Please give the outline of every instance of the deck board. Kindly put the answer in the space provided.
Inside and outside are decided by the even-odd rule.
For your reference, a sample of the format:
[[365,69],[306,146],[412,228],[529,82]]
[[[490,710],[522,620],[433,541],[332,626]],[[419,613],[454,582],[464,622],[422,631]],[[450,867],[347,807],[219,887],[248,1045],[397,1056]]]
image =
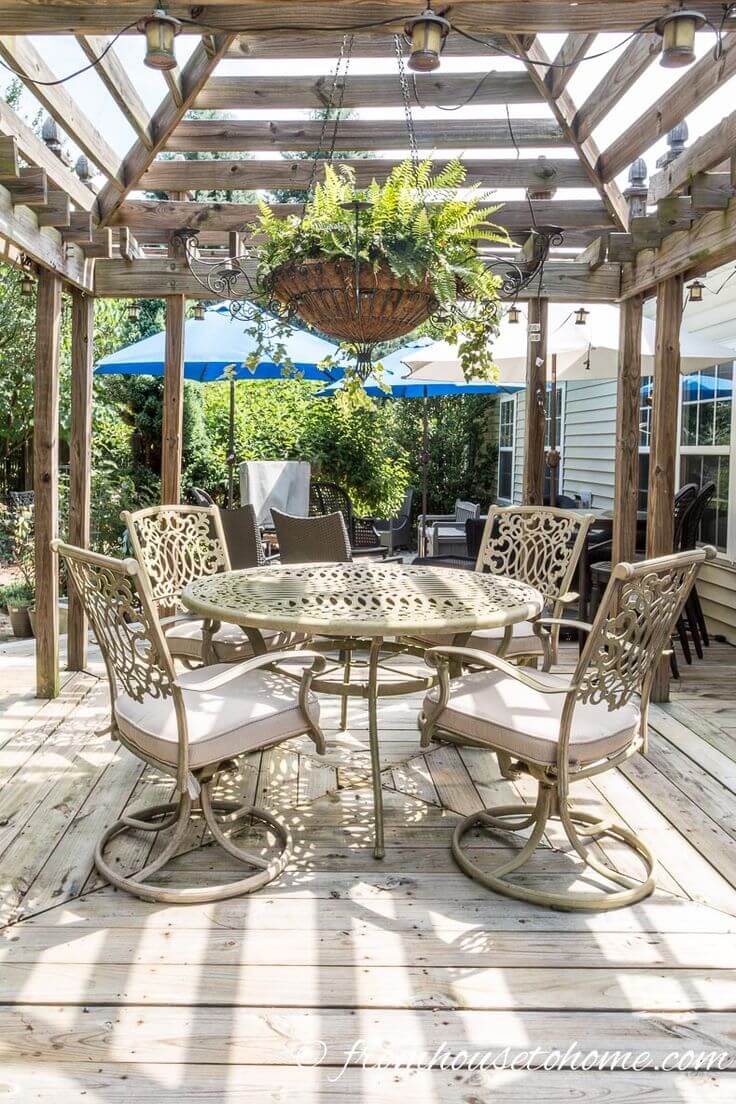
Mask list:
[[[492,755],[445,745],[420,756],[416,726],[417,696],[381,705],[387,856],[378,864],[371,852],[371,814],[365,708],[351,701],[349,732],[341,733],[336,701],[324,703],[328,757],[321,763],[307,739],[246,759],[223,787],[265,804],[289,823],[295,840],[292,860],[281,878],[253,897],[189,907],[145,904],[102,885],[93,869],[93,842],[120,811],[167,798],[172,785],[100,734],[108,719],[107,694],[93,649],[90,674],[65,674],[61,697],[48,704],[33,699],[31,647],[4,648],[0,664],[0,904],[0,1054],[3,1091],[27,1101],[136,1104],[153,1099],[227,1103],[297,1098],[305,1104],[503,1103],[533,1095],[535,1100],[632,1101],[645,1094],[653,1103],[731,1101],[736,1093],[736,1071],[664,1072],[660,1063],[674,1051],[724,1052],[730,1071],[736,1064],[736,650],[714,642],[703,663],[684,668],[669,705],[652,708],[649,755],[578,786],[580,804],[604,809],[641,833],[661,862],[657,893],[634,907],[609,913],[560,913],[495,896],[462,875],[452,861],[449,842],[458,818],[488,802],[530,800],[529,781],[504,781]],[[539,1048],[647,1052],[642,1070],[579,1071],[566,1058],[554,1073],[540,1069],[469,1071],[341,1068],[353,1043],[361,1038],[403,1062],[422,1052],[492,1051],[507,1068],[518,1054]],[[217,850],[196,823],[165,877],[169,884],[235,876],[234,861]],[[577,871],[552,832],[523,875],[528,884],[571,885]],[[136,869],[156,847],[156,840],[138,838],[114,851],[121,868]],[[507,842],[478,832],[468,840],[480,862],[503,856]],[[322,1041],[326,1058],[313,1069],[310,1059]],[[605,856],[619,865],[623,855],[609,844]],[[252,846],[261,847],[264,833],[250,828]],[[561,661],[570,668],[575,651],[567,646]]]

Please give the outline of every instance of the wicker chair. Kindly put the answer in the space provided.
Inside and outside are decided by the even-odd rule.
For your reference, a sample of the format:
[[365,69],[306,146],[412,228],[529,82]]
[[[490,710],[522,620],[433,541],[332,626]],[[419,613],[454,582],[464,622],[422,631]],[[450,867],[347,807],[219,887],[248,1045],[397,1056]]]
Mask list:
[[338,512],[312,517],[297,517],[272,509],[272,516],[279,546],[281,563],[286,564],[325,562],[351,562],[353,557],[343,513]]
[[[295,736],[310,735],[319,754],[324,754],[324,741],[319,725],[319,705],[310,687],[313,676],[324,667],[324,659],[313,652],[275,653],[251,659],[239,665],[218,665],[178,674],[144,573],[136,559],[116,560],[54,541],[52,546],[65,560],[101,649],[108,674],[112,704],[112,733],[132,754],[174,779],[174,800],[124,815],[106,830],[95,850],[95,866],[108,882],[146,900],[179,903],[201,903],[249,893],[271,882],[284,869],[290,854],[289,830],[267,810],[213,796],[218,777],[240,756],[277,745]],[[149,883],[151,878],[176,855],[194,815],[201,815],[215,840],[232,856],[254,869],[247,876],[227,884],[174,888]],[[168,834],[168,840],[154,859],[133,875],[125,875],[105,858],[106,845],[113,839],[131,830]],[[278,853],[270,859],[248,851],[224,833],[228,827],[238,827],[246,818],[260,823],[281,842]],[[290,678],[266,669],[275,661],[286,660],[313,665]]]
[[232,570],[239,570],[266,565],[266,558],[260,531],[253,506],[248,504],[240,507],[219,510],[219,516]]
[[385,555],[386,551],[373,527],[372,520],[356,516],[350,497],[344,489],[335,483],[314,481],[310,485],[310,496],[309,511],[311,518],[339,512],[343,515],[353,556],[370,555]]
[[[126,525],[133,553],[147,576],[153,600],[160,613],[180,612],[180,594],[188,583],[198,578],[232,569],[219,509],[215,507],[173,505],[147,508],[133,513],[124,510],[121,516]],[[276,630],[258,632],[230,624],[217,626],[212,638],[212,647],[218,661],[230,662],[261,653],[266,649],[286,646],[287,638]],[[186,661],[202,662],[205,653],[204,624],[201,618],[182,611],[166,628],[167,643],[173,656]]]
[[[426,656],[439,670],[439,684],[426,696],[420,721],[423,748],[444,732],[467,744],[495,751],[513,763],[513,776],[527,775],[538,784],[536,805],[510,804],[473,813],[456,826],[451,851],[460,868],[476,881],[504,895],[560,909],[615,908],[636,902],[654,890],[654,859],[632,830],[571,805],[569,789],[576,782],[610,769],[646,747],[647,709],[653,676],[702,563],[716,553],[710,547],[635,564],[617,564],[593,624],[586,626],[587,640],[572,678],[527,670],[494,655],[465,648],[435,647]],[[541,840],[550,817],[559,819],[572,847],[584,864],[615,888],[596,892],[552,892],[508,879],[530,859]],[[486,832],[530,831],[516,855],[490,871],[485,870],[463,849],[463,837],[475,826]],[[634,851],[642,863],[645,877],[641,881],[614,870],[599,859],[594,846],[605,837]],[[459,662],[475,664],[484,670],[450,681],[450,666]],[[549,626],[559,626],[559,619],[541,619]],[[480,853],[492,857],[493,849]]]

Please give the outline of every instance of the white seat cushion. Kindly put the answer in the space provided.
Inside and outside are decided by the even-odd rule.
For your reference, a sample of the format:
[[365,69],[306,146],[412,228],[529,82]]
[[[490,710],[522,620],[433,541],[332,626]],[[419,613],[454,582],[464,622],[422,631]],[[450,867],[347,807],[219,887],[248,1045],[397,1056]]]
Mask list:
[[[196,660],[202,660],[203,621],[198,619],[179,621],[164,631],[172,655],[177,658],[184,657]],[[247,636],[239,626],[223,622],[213,638],[213,642],[217,659],[224,662],[250,658],[254,655],[252,646]],[[287,634],[283,634],[274,629],[261,630],[267,648],[282,646]]]
[[[539,655],[544,654],[540,638],[534,633],[531,622],[527,620],[512,625],[512,636],[504,655],[508,657],[516,655]],[[473,631],[467,643],[462,646],[492,653],[497,655],[504,636],[505,628],[491,628]],[[446,634],[422,637],[422,640],[432,645],[452,645],[453,637]]]
[[[556,763],[561,716],[566,694],[541,693],[500,672],[484,672],[467,675],[452,681],[448,704],[437,720],[438,726],[458,735],[467,737],[531,762],[549,764]],[[577,704],[573,713],[569,756],[571,764],[578,765],[604,758],[627,746],[639,732],[640,710],[637,703],[631,703],[610,712],[606,704]],[[567,680],[558,675],[535,671],[535,679],[554,685],[565,686]],[[435,687],[425,697],[425,708],[431,716],[438,700],[439,688]]]
[[[264,670],[256,670],[244,674],[209,692],[183,689],[190,745],[190,766],[195,769],[246,753],[307,732],[307,725],[298,705],[298,685],[280,675]],[[178,731],[173,698],[146,697],[141,703],[122,693],[115,701],[115,717],[122,735],[147,754],[165,763],[176,765],[178,749]],[[195,686],[230,668],[226,663],[184,672],[178,681],[185,686]],[[309,716],[316,724],[319,719],[319,706],[315,695],[310,694],[308,705]]]

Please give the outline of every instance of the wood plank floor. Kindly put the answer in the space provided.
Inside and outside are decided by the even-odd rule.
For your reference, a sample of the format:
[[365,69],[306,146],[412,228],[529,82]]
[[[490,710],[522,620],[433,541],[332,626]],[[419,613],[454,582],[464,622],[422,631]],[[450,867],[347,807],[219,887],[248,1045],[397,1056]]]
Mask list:
[[[736,649],[713,642],[704,661],[683,669],[670,705],[652,708],[649,755],[577,787],[579,805],[606,810],[645,837],[659,860],[657,893],[638,906],[610,913],[555,913],[496,896],[464,877],[453,864],[448,843],[458,817],[489,803],[530,798],[529,784],[502,781],[492,755],[445,746],[419,756],[415,699],[387,699],[381,708],[388,855],[380,864],[372,858],[365,709],[353,701],[348,732],[339,731],[337,702],[322,701],[329,756],[320,763],[304,740],[246,760],[227,786],[271,808],[291,825],[294,857],[282,877],[255,896],[189,908],[146,904],[102,885],[93,870],[93,843],[124,808],[166,799],[170,786],[105,736],[109,698],[94,651],[88,673],[64,674],[60,699],[45,703],[34,698],[31,646],[0,644],[0,1100],[97,1104],[240,1102],[494,1104],[525,1100],[716,1102],[736,1100]],[[235,877],[235,865],[194,826],[183,852],[166,875],[171,883]],[[530,884],[572,885],[578,870],[553,833],[523,875]],[[115,853],[121,867],[135,869],[149,854],[151,841],[133,840]],[[480,860],[499,861],[505,844],[480,835],[471,841]],[[609,846],[604,857],[620,866],[625,857]],[[575,660],[568,646],[562,666]]]

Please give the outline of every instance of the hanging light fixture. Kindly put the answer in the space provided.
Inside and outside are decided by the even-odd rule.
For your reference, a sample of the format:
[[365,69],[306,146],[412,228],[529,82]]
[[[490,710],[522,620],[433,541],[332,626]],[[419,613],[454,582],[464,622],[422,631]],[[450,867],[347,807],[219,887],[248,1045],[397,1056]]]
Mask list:
[[590,313],[587,309],[581,306],[575,310],[575,325],[586,325]]
[[418,16],[405,23],[405,36],[411,47],[408,66],[412,71],[429,72],[436,70],[440,65],[440,55],[450,29],[450,22],[435,13],[429,3],[426,9]]
[[688,296],[688,302],[703,302],[703,291],[706,285],[697,279],[687,286]]
[[507,317],[509,324],[519,324],[521,313],[520,309],[516,305],[512,305],[508,310]]
[[129,322],[136,323],[140,320],[140,304],[136,301],[131,301],[127,308],[127,318]]
[[194,320],[199,321],[203,321],[205,318],[205,308],[203,303],[201,300],[197,300],[193,309],[193,316]]
[[695,10],[682,9],[669,14],[660,19],[656,25],[656,32],[662,36],[663,42],[660,65],[669,68],[686,67],[695,61],[695,34],[707,21],[703,14]]
[[145,34],[146,42],[146,51],[143,63],[148,67],[156,70],[167,71],[176,68],[177,64],[174,48],[174,40],[181,27],[180,21],[170,15],[162,8],[155,8],[152,13],[139,21],[138,30]]
[[31,260],[24,255],[21,260],[23,268],[23,272],[20,285],[20,292],[22,296],[29,297],[33,295],[35,287],[35,283],[32,275]]

